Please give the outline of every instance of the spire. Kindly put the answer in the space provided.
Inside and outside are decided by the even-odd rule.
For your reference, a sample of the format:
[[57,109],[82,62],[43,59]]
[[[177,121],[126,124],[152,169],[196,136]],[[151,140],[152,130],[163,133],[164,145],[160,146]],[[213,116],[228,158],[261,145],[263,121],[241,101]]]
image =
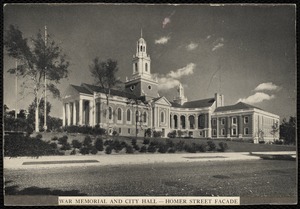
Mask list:
[[142,28],[141,29],[141,39],[143,37]]

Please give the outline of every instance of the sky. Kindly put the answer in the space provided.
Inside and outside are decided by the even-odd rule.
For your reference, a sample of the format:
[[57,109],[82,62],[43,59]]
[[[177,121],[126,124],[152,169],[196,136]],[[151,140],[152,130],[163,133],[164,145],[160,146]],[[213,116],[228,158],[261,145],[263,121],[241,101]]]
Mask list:
[[[211,98],[218,92],[225,95],[225,105],[232,105],[240,101],[253,105],[284,118],[296,115],[296,47],[295,24],[295,5],[227,5],[223,6],[207,5],[119,5],[90,4],[64,5],[59,4],[19,5],[7,4],[4,8],[4,30],[10,25],[16,25],[23,33],[24,37],[31,38],[46,25],[48,32],[61,47],[70,63],[68,78],[61,81],[58,87],[62,94],[69,84],[94,83],[94,79],[89,70],[92,60],[97,57],[104,61],[109,58],[117,60],[119,69],[117,76],[123,81],[132,75],[132,58],[136,51],[136,42],[140,38],[142,29],[144,38],[147,44],[147,52],[151,58],[151,73],[159,78],[160,95],[172,101],[176,93],[176,87],[179,83],[183,85],[188,101]],[[27,109],[34,98],[30,96],[22,96],[20,85],[17,100],[15,93],[15,76],[6,72],[15,66],[15,60],[9,57],[4,48],[4,67],[3,71],[4,87],[4,103],[11,109]],[[50,115],[57,117],[62,117],[62,104],[60,100],[48,97],[52,106]]]

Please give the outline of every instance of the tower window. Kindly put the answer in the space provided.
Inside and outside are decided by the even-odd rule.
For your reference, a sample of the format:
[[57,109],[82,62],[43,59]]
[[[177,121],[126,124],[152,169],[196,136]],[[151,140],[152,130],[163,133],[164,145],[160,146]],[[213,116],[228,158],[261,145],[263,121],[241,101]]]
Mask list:
[[135,65],[134,72],[137,72],[138,70],[138,64],[136,62]]
[[117,112],[118,116],[117,117],[120,122],[122,119],[122,111],[119,107]]
[[145,71],[148,72],[148,65],[149,64],[145,63]]
[[142,46],[140,46],[140,51],[142,51]]
[[128,108],[127,113],[127,121],[130,122],[131,120],[131,112]]

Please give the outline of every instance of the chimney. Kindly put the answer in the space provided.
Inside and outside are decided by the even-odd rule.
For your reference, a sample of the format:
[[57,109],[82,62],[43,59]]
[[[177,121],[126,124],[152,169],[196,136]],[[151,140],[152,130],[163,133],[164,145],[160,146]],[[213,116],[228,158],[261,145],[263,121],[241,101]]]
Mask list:
[[224,95],[223,94],[215,93],[216,108],[219,107],[224,106]]

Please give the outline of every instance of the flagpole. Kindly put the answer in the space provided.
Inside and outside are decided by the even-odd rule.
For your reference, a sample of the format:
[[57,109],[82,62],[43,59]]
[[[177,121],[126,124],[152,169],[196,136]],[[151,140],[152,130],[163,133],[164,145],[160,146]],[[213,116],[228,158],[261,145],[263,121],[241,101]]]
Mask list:
[[17,79],[18,74],[16,73],[18,73],[17,68],[18,66],[17,59],[15,65],[16,63],[16,70],[15,85],[15,92],[16,96],[15,103],[15,118],[17,118],[17,109],[18,95],[18,77]]
[[[44,76],[45,82],[44,86],[45,84],[44,89],[45,87],[44,92],[44,128],[43,126],[45,132],[47,129],[47,98],[46,100],[47,96],[46,92],[47,90],[47,85],[46,74],[47,66],[45,66],[45,71]],[[47,28],[45,25],[45,48],[46,50],[47,42]]]

